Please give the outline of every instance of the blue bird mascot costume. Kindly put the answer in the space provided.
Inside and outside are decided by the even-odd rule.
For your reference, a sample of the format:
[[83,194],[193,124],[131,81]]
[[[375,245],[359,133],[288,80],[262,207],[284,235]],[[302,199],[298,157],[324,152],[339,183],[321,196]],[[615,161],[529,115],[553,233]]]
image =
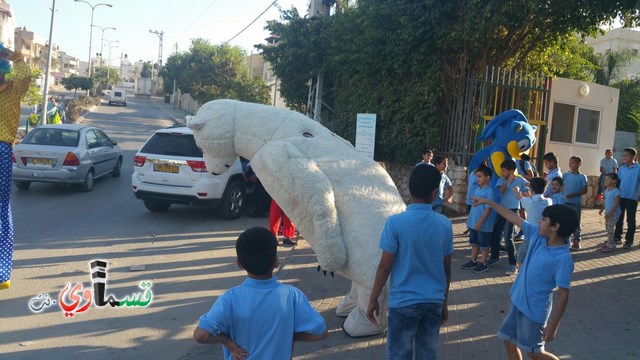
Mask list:
[[501,173],[501,165],[503,161],[510,159],[519,160],[521,155],[529,150],[536,143],[536,137],[535,135],[536,127],[529,124],[528,120],[522,112],[518,110],[508,110],[501,113],[491,120],[477,139],[481,141],[493,140],[491,144],[485,147],[476,153],[471,160],[469,166],[469,173],[472,173],[481,164],[486,160],[494,173],[490,180],[490,187],[495,190],[497,182]]

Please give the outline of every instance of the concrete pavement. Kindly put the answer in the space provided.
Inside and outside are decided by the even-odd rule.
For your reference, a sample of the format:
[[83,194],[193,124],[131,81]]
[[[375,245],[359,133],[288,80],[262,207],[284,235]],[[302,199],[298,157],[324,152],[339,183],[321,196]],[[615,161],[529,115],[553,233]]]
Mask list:
[[[640,298],[640,250],[637,242],[630,251],[620,249],[606,255],[597,250],[605,238],[604,225],[600,223],[597,210],[583,210],[582,225],[584,239],[582,250],[572,253],[575,264],[570,300],[555,340],[547,345],[547,349],[563,359],[597,360],[608,359],[640,359],[640,314],[637,303]],[[509,306],[508,292],[514,278],[505,275],[507,264],[506,255],[486,273],[477,274],[459,269],[468,257],[467,237],[463,235],[466,218],[452,218],[454,224],[455,244],[450,295],[449,321],[441,330],[439,345],[440,358],[444,360],[471,359],[507,359],[502,344],[495,335]],[[342,319],[334,315],[337,305],[349,288],[349,281],[340,277],[333,279],[317,273],[315,254],[302,239],[296,249],[280,248],[281,268],[276,274],[279,280],[296,286],[305,292],[315,308],[324,316],[330,335],[325,341],[314,343],[297,343],[293,359],[384,359],[386,341],[384,335],[357,339],[348,338],[341,329]],[[210,346],[196,344],[182,359],[222,359],[222,348],[218,345]]]

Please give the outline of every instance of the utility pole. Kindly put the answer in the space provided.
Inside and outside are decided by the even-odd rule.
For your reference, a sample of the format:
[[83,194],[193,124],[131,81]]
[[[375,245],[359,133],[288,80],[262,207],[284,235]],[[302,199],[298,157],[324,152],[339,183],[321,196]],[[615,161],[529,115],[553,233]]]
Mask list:
[[[173,109],[177,108],[176,107],[176,79],[174,75],[173,77]],[[178,44],[176,41],[174,49],[174,55],[176,55],[178,50]]]
[[153,30],[149,30],[150,33],[152,33],[156,34],[159,38],[159,43],[158,62],[159,68],[163,67],[162,66],[162,62],[163,44],[163,36],[164,32],[162,31]]
[[[320,72],[317,76],[315,103],[313,114],[313,119],[321,123],[322,98],[323,92],[323,88],[324,74]],[[319,16],[330,16],[330,1],[324,0],[312,0],[311,7],[311,12],[310,17]],[[322,12],[315,13],[320,7],[320,2],[322,5]]]
[[52,43],[54,22],[55,10],[55,6],[56,0],[52,0],[51,17],[50,27],[49,40],[47,60],[46,66],[44,86],[43,97],[43,104],[41,114],[41,124],[46,124],[47,122],[46,116],[48,108],[48,104],[47,100],[48,96],[48,82],[50,74],[50,69],[52,53],[52,49],[53,45]]

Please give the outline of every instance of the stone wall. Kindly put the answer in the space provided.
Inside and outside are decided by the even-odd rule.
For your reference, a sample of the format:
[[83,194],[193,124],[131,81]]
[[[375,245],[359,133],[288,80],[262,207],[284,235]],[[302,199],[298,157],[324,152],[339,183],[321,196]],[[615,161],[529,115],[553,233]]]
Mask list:
[[[467,212],[465,200],[466,196],[468,176],[467,168],[462,166],[456,165],[449,159],[451,165],[448,167],[447,174],[451,180],[453,188],[452,203],[445,206],[451,211],[458,214],[462,214]],[[380,163],[387,171],[396,185],[404,201],[408,204],[410,199],[408,183],[411,172],[414,166],[412,165],[400,165],[388,163]],[[601,207],[605,201],[597,198],[597,191],[599,176],[587,176],[588,182],[588,187],[587,194],[583,195],[582,200],[582,206],[588,208]]]

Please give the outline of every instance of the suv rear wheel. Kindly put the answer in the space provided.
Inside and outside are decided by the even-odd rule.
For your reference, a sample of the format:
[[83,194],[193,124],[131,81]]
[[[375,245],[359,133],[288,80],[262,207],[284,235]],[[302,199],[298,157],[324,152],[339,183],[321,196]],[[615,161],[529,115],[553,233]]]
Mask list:
[[218,208],[218,213],[220,217],[231,220],[239,218],[241,215],[244,202],[245,194],[245,190],[243,184],[239,181],[235,180],[230,182],[223,196],[222,201]]
[[145,207],[149,210],[153,212],[165,212],[168,210],[171,205],[170,203],[145,200],[144,203]]

